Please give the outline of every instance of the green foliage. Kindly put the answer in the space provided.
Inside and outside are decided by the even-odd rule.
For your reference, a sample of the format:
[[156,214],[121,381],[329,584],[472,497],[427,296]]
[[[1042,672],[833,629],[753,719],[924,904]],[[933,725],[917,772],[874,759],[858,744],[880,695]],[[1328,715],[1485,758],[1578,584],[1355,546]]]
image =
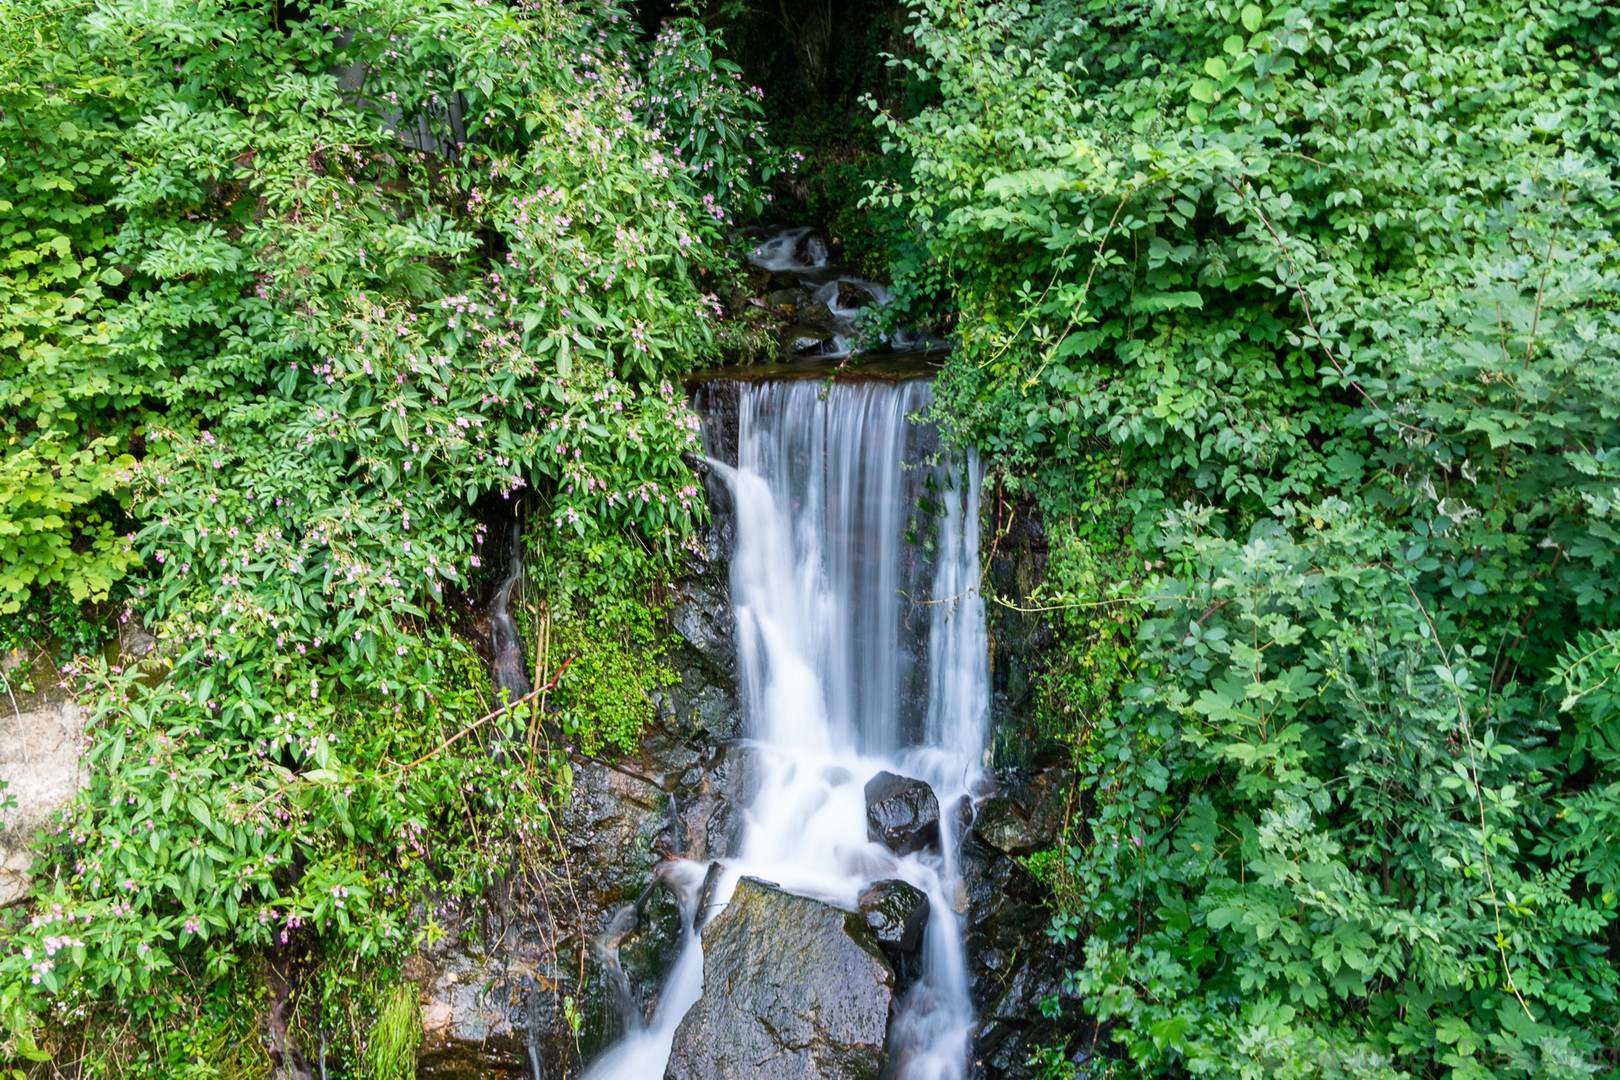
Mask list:
[[102,72],[79,50],[62,46],[54,20],[28,6],[0,5],[0,44],[6,56],[0,77],[0,292],[0,583],[0,613],[17,612],[34,589],[67,590],[78,600],[107,597],[110,585],[135,562],[123,540],[115,536],[97,500],[116,489],[116,471],[129,460],[117,449],[130,428],[106,415],[129,398],[128,374],[101,361],[111,337],[107,317],[124,278],[110,254],[116,231],[109,201],[120,165],[116,149],[116,109],[124,90],[120,79]]
[[585,753],[596,753],[604,742],[623,750],[634,749],[641,730],[653,717],[652,695],[677,680],[677,674],[656,659],[656,649],[661,642],[659,612],[633,601],[594,606],[591,611],[571,615],[554,624],[555,644],[573,662],[564,674],[554,700],[558,710],[556,720],[564,734],[577,737]]
[[[57,671],[70,664],[75,656],[99,651],[112,635],[116,623],[105,610],[100,611],[75,601],[69,593],[44,594],[36,592],[21,610],[0,617],[0,652],[14,656],[19,666],[8,675],[0,675],[0,685],[7,677],[16,689],[31,693],[40,688],[31,684],[36,670]],[[41,660],[49,662],[43,669],[38,666]]]
[[1105,565],[1094,547],[1059,520],[1051,534],[1046,578],[1026,602],[1051,612],[1058,645],[1044,661],[1035,706],[1038,734],[1048,738],[1085,740],[1082,733],[1093,727],[1104,711],[1113,709],[1123,685],[1128,682],[1136,663],[1131,631],[1137,620],[1127,597],[1109,596],[1111,580],[1119,577],[1121,552],[1111,552],[1113,566]]
[[722,35],[692,16],[666,20],[659,30],[647,60],[647,95],[639,104],[648,124],[671,139],[677,162],[688,167],[703,195],[705,210],[719,221],[729,220],[733,214],[752,218],[762,213],[772,197],[768,189],[772,176],[792,166],[792,158],[774,149],[766,136],[760,88],[746,86],[736,63],[722,58]]
[[53,430],[17,447],[0,461],[0,503],[5,503],[0,523],[0,614],[16,613],[34,592],[65,590],[76,601],[107,598],[113,583],[138,561],[127,538],[116,536],[95,503],[118,486],[119,468],[132,462],[126,455],[115,459],[107,452],[111,440],[102,439],[81,450],[64,450],[62,433]]
[[[1067,985],[1093,1014],[1115,1022],[1126,1073],[1224,1076],[1577,1076],[1598,1072],[1620,1014],[1608,948],[1614,937],[1613,807],[1608,702],[1620,483],[1620,295],[1613,123],[1620,100],[1619,29],[1609,9],[1582,3],[1240,5],[920,1],[905,66],[939,93],[918,115],[878,117],[894,151],[911,156],[909,182],[872,199],[908,214],[926,255],[896,270],[901,303],[955,305],[960,343],[937,389],[935,415],[960,439],[978,442],[1008,489],[1031,491],[1051,520],[1090,537],[1121,521],[1148,580],[1102,561],[1083,589],[1060,583],[1080,566],[1060,551],[1050,596],[1067,609],[1042,715],[1074,745],[1087,811],[1064,845],[1055,935],[1087,938],[1087,963]],[[1131,677],[1067,678],[1088,655],[1082,623],[1128,598],[1142,620]]]
[[[758,106],[729,85],[719,91],[636,43],[626,13],[612,5],[378,0],[288,8],[270,0],[181,6],[112,0],[47,14],[0,3],[3,75],[0,373],[0,604],[20,619],[77,600],[128,591],[126,618],[156,634],[158,647],[129,672],[81,657],[71,685],[94,708],[87,787],[46,842],[47,885],[0,957],[0,1025],[25,1040],[43,1014],[59,1024],[118,1014],[127,1033],[108,1072],[184,1073],[237,1005],[197,1014],[185,1002],[215,999],[267,956],[381,978],[413,945],[425,896],[471,897],[515,863],[547,855],[550,804],[567,760],[529,707],[498,715],[482,660],[452,627],[487,575],[486,523],[504,507],[523,513],[562,574],[603,586],[603,597],[539,592],[579,657],[557,692],[566,739],[632,745],[663,673],[643,659],[658,643],[646,584],[679,553],[702,507],[689,465],[699,426],[672,383],[714,350],[716,301],[698,282],[721,274],[722,216],[705,193],[757,191],[769,156],[749,126]],[[724,141],[727,158],[705,173],[674,155],[684,130],[656,130],[654,103],[679,99]],[[680,61],[708,66],[713,39],[700,32],[680,44]],[[491,752],[504,742],[533,744],[540,758]]]
[[422,1039],[422,1030],[417,988],[411,983],[402,983],[387,993],[381,1010],[366,1046],[364,1075],[370,1080],[413,1080],[416,1074],[416,1050]]
[[[345,954],[373,960],[396,957],[415,935],[412,898],[431,888],[475,892],[505,865],[506,851],[541,841],[545,833],[544,785],[523,781],[523,770],[459,749],[453,738],[489,706],[483,674],[473,652],[449,634],[426,632],[399,659],[415,678],[399,697],[434,694],[429,712],[323,692],[318,676],[288,678],[271,663],[233,664],[231,678],[168,679],[148,688],[128,673],[103,686],[96,738],[87,755],[91,786],[51,839],[53,859],[73,868],[72,878],[58,881],[21,949],[0,960],[12,998],[25,986],[40,986],[45,992],[115,993],[137,1019],[163,1000],[147,993],[174,970],[195,978],[225,974],[248,945],[278,946],[321,937]],[[436,829],[447,813],[469,823],[486,812],[504,825],[481,843]],[[241,639],[221,636],[195,645],[175,666],[208,668],[203,652],[236,649]]]
[[1459,643],[1458,628],[1419,599],[1420,568],[1379,561],[1394,539],[1337,499],[1261,522],[1244,542],[1219,536],[1209,510],[1177,515],[1166,523],[1165,551],[1171,572],[1144,585],[1160,615],[1142,625],[1142,657],[1153,673],[1130,690],[1123,716],[1097,730],[1103,766],[1089,771],[1097,809],[1068,855],[1080,891],[1057,933],[1089,932],[1086,967],[1070,981],[1104,1015],[1128,1019],[1130,1053],[1143,1065],[1174,1054],[1195,1071],[1247,1075],[1411,1075],[1436,1067],[1464,1075],[1584,1075],[1600,1041],[1592,1022],[1614,1006],[1616,972],[1594,940],[1613,921],[1614,905],[1574,858],[1547,856],[1545,841],[1570,833],[1547,796],[1567,774],[1536,759],[1546,722],[1523,687],[1491,687],[1489,650]]
[[634,750],[643,727],[654,715],[654,696],[678,678],[658,656],[667,635],[662,610],[655,597],[662,564],[624,536],[604,536],[585,545],[562,543],[543,534],[529,539],[524,587],[542,679],[556,672],[557,686],[547,699],[548,721],[555,724],[560,735],[588,754],[597,754],[606,745],[621,750]]

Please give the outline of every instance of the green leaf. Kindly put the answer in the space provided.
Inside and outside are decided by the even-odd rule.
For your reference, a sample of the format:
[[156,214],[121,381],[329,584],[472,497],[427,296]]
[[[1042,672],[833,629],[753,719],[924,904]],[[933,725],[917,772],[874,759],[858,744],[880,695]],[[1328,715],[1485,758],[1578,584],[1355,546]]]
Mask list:
[[1147,293],[1139,296],[1132,301],[1131,310],[1142,313],[1160,313],[1180,308],[1201,309],[1204,303],[1202,293],[1195,291],[1180,291],[1161,293]]

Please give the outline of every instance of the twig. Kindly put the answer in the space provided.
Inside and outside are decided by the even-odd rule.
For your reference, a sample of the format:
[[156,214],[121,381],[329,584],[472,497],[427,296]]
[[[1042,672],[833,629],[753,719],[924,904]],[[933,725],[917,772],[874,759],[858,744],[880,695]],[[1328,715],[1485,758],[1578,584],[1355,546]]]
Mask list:
[[1242,186],[1230,177],[1222,176],[1234,188],[1244,205],[1252,210],[1276,243],[1289,269],[1309,327],[1319,346],[1339,375],[1347,382],[1376,410],[1381,413],[1387,412],[1359,383],[1349,378],[1344,368],[1327,344],[1316,325],[1306,292],[1303,288],[1303,279],[1283,239],[1263,212],[1251,204]]
[[485,715],[452,736],[440,745],[409,764],[397,766],[390,774],[408,771],[450,746],[486,723],[508,712],[516,706],[533,701],[545,692],[555,688],[562,675],[574,658],[569,656],[559,667],[550,681],[527,694]]
[[29,763],[25,728],[18,705],[12,692],[10,680],[0,673],[0,682],[4,682],[7,695],[11,702],[17,722],[18,734],[22,752],[22,761],[25,765]]

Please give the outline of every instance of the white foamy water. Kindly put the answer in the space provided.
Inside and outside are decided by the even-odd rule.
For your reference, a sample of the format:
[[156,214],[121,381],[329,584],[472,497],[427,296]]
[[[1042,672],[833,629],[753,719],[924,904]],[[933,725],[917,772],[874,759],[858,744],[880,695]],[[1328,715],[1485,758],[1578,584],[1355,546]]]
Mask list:
[[[885,285],[855,275],[850,268],[831,262],[826,242],[810,227],[775,229],[747,252],[748,260],[759,268],[795,276],[812,304],[825,307],[830,315],[831,336],[823,340],[810,335],[797,341],[795,350],[825,359],[849,356],[852,341],[857,335],[857,318],[864,307],[885,307],[893,298]],[[929,343],[913,331],[897,330],[893,336],[878,334],[875,339],[902,349]]]
[[[951,809],[979,776],[988,709],[987,642],[978,579],[978,460],[928,464],[937,448],[933,430],[907,420],[932,397],[926,381],[823,384],[799,380],[740,385],[737,467],[713,464],[732,491],[737,521],[730,582],[737,627],[739,684],[748,736],[757,741],[760,774],[740,853],[727,860],[708,911],[718,911],[745,873],[850,910],[872,882],[899,877],[927,893],[931,904],[919,974],[897,1009],[888,1038],[895,1075],[906,1080],[958,1080],[964,1075],[973,1015],[963,955]],[[662,1075],[679,1020],[701,994],[702,952],[699,935],[689,931],[648,1026],[630,1035],[587,1070],[587,1080],[654,1080]],[[900,857],[868,839],[863,785],[883,769],[929,782],[941,806],[941,849]]]

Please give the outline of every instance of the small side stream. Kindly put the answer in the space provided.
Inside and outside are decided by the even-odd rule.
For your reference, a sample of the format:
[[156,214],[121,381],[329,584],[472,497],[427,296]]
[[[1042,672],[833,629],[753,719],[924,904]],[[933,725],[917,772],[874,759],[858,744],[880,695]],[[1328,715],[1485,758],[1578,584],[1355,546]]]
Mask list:
[[862,326],[862,314],[887,306],[893,300],[887,286],[860,276],[851,268],[832,261],[825,237],[812,227],[775,229],[762,235],[746,255],[753,266],[771,272],[773,288],[768,295],[770,307],[788,320],[780,335],[787,354],[808,359],[842,359],[858,347],[864,351],[925,351],[942,347],[944,342],[906,327],[880,333],[873,325]]

